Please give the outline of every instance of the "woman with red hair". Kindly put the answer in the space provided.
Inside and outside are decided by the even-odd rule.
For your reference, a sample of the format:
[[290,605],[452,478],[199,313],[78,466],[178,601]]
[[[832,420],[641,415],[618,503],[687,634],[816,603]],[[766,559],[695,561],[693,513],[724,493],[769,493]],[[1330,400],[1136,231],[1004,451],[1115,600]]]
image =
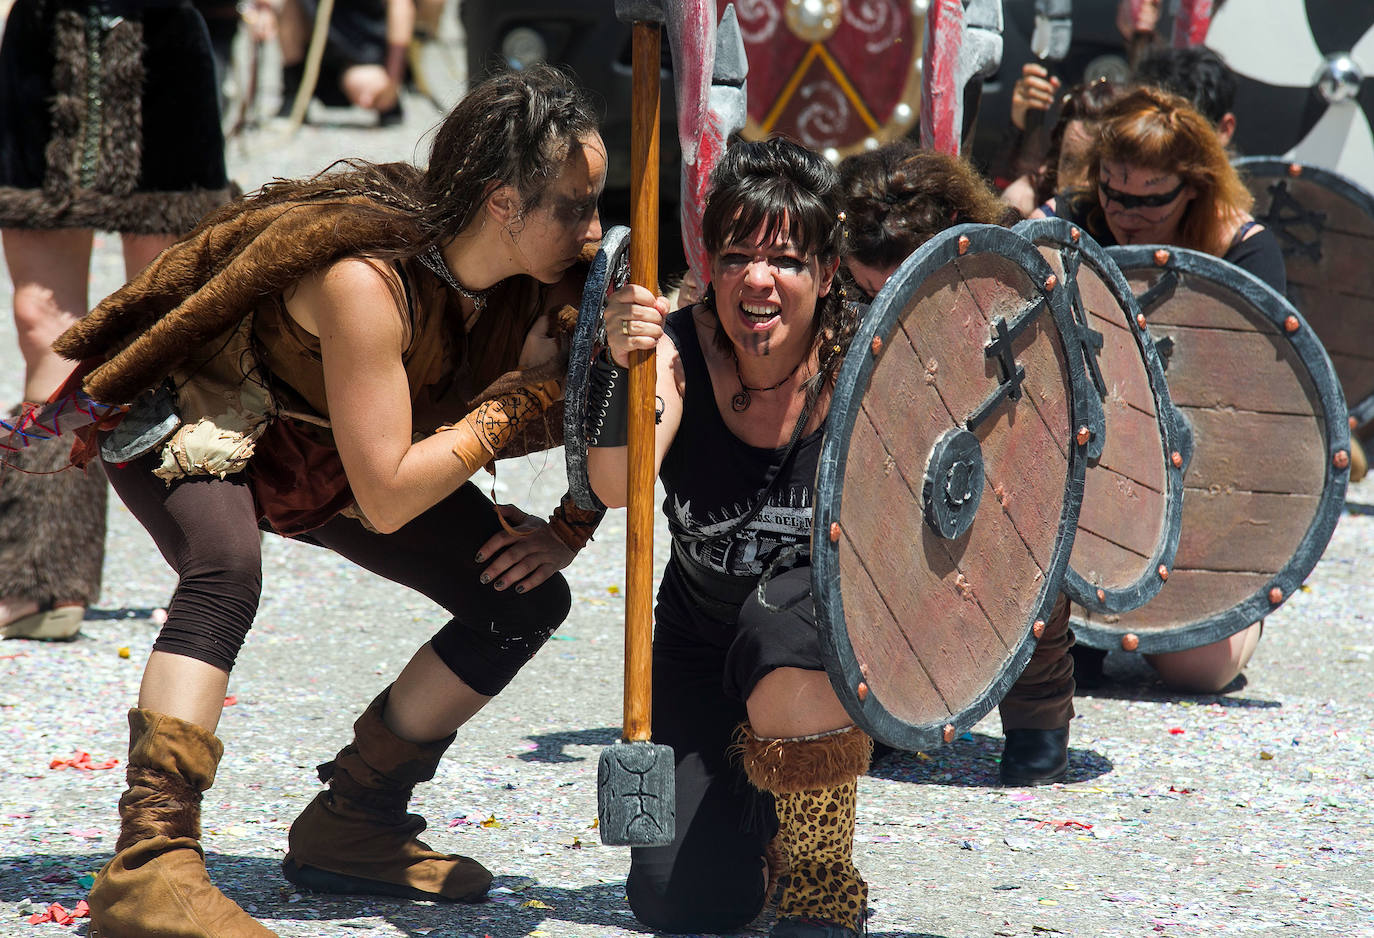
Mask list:
[[[1253,198],[1232,166],[1213,126],[1183,98],[1152,87],[1140,87],[1116,102],[1103,115],[1099,136],[1089,158],[1089,177],[1096,191],[1066,193],[1044,206],[1034,215],[1058,214],[1083,227],[1101,244],[1163,244],[1189,248],[1218,256],[1258,277],[1280,293],[1286,292],[1286,270],[1277,237],[1249,214]],[[1247,664],[1261,635],[1262,623],[1257,623],[1223,640],[1193,649],[1148,656],[1165,683],[1182,690],[1207,693],[1220,691],[1234,680]],[[1095,669],[1077,654],[1080,676]]]
[[1167,244],[1213,254],[1251,273],[1283,294],[1287,286],[1282,253],[1276,237],[1249,215],[1254,200],[1232,165],[1214,127],[1183,98],[1152,87],[1140,87],[1111,105],[1103,114],[1097,140],[1089,156],[1087,177],[1094,188],[1063,193],[1034,213],[1034,217],[1056,214],[1084,227],[1100,244]]

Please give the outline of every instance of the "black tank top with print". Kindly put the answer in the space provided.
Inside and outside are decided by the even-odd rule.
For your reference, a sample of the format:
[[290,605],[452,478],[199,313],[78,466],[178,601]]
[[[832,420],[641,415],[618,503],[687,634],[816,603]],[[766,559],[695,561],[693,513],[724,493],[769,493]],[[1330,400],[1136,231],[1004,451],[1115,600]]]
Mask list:
[[674,535],[658,596],[657,618],[681,626],[697,622],[696,632],[716,635],[724,644],[733,633],[739,608],[755,588],[761,575],[781,556],[783,560],[773,572],[809,565],[814,487],[824,425],[800,440],[783,474],[770,489],[762,507],[749,523],[728,537],[693,540],[682,535],[710,535],[728,529],[755,505],[765,485],[769,470],[783,460],[787,448],[761,448],[745,444],[728,429],[718,409],[709,374],[689,307],[670,314],[664,329],[679,351],[686,382],[681,423],[659,471],[666,493],[663,509]]

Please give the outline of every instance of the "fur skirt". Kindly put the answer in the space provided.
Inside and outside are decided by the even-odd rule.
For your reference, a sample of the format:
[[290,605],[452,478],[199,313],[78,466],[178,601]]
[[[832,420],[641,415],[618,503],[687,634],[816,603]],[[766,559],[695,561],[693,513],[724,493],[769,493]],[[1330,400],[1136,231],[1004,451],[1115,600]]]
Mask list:
[[208,211],[230,198],[216,88],[215,64],[203,19],[187,0],[15,0],[0,45],[0,227],[24,229],[88,228],[125,233],[184,234]]

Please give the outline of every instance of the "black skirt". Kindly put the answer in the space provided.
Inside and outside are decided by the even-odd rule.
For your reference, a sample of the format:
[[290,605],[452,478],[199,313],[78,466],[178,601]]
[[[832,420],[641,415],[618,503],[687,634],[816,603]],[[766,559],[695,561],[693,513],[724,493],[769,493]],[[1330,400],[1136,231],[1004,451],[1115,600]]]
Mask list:
[[88,228],[126,233],[179,234],[189,231],[206,212],[230,198],[216,90],[215,66],[205,23],[189,2],[145,3],[110,0],[17,0],[11,11],[0,47],[0,227],[23,229]]

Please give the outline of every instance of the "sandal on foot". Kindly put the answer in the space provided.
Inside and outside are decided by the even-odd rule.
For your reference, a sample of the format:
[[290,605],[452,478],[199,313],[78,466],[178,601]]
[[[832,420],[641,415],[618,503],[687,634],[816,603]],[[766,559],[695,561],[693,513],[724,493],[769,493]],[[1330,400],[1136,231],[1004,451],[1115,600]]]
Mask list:
[[31,639],[53,641],[72,641],[78,636],[84,617],[85,609],[84,605],[67,603],[51,605],[34,613],[16,619],[3,627],[3,638],[8,639]]

